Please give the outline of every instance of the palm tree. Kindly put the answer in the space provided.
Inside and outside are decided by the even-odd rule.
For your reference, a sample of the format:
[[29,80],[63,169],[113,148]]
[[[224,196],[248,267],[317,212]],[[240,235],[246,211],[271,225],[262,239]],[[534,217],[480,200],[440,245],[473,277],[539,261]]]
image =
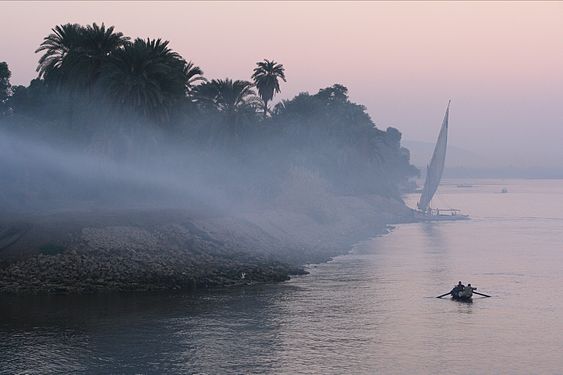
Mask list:
[[122,48],[115,51],[108,63],[103,66],[101,79],[107,95],[115,105],[122,109],[130,109],[148,118],[164,121],[168,118],[169,110],[174,103],[185,96],[186,77],[184,73],[186,62],[175,52],[168,47],[169,42],[159,39],[153,40],[149,39],[145,40],[138,38],[132,43],[128,43]]
[[259,99],[256,95],[251,82],[240,80],[234,80],[228,79],[214,79],[209,82],[206,82],[194,88],[194,92],[197,102],[204,106],[213,107],[222,112],[229,114],[233,114],[239,112],[254,111]]
[[94,23],[83,28],[82,33],[81,48],[78,65],[83,68],[81,73],[83,73],[83,81],[90,87],[94,85],[98,79],[100,74],[102,65],[118,50],[124,47],[129,42],[129,37],[125,37],[121,32],[114,32],[114,26],[106,28],[103,22],[101,26]]
[[77,24],[69,24],[59,25],[52,29],[52,33],[45,37],[39,48],[34,53],[45,51],[39,60],[39,64],[36,70],[39,74],[39,78],[43,78],[49,81],[61,82],[64,76],[64,71],[68,66],[72,66],[75,62],[79,47],[82,40],[82,27]]
[[106,28],[104,24],[100,26],[94,23],[85,27],[75,24],[68,24],[56,26],[51,34],[47,36],[35,52],[45,51],[39,61],[38,71],[39,77],[58,84],[66,84],[74,88],[86,86],[90,88],[97,82],[102,64],[117,50],[123,47],[129,39],[119,32],[114,32],[114,26]]
[[257,62],[257,66],[254,70],[252,77],[254,81],[255,85],[258,89],[259,96],[260,96],[264,103],[264,117],[266,117],[268,112],[268,102],[272,100],[275,93],[280,93],[279,78],[286,82],[285,75],[285,70],[282,64],[279,64],[272,60],[263,59],[265,61]]
[[200,81],[205,83],[207,80],[203,75],[202,69],[194,64],[193,62],[189,61],[184,65],[183,69],[183,73],[185,77],[185,91],[187,96],[191,96],[196,82]]
[[194,98],[199,107],[204,109],[216,111],[223,117],[225,128],[230,134],[231,139],[236,139],[240,135],[242,119],[252,117],[256,115],[256,110],[260,105],[260,98],[256,95],[251,82],[241,80],[221,79],[214,79],[199,85],[194,88]]

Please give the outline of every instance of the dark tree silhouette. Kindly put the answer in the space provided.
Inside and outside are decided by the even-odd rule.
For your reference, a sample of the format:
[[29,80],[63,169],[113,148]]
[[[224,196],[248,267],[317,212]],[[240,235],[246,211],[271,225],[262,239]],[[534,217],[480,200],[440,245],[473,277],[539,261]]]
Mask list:
[[88,87],[92,87],[97,81],[101,72],[101,68],[115,52],[124,46],[130,40],[120,32],[114,32],[114,26],[106,28],[104,24],[99,26],[95,23],[82,29],[81,50],[78,55],[79,60],[77,64],[80,78],[79,80],[84,82]]
[[280,93],[279,79],[286,81],[285,74],[285,70],[282,64],[279,64],[272,60],[272,61],[265,59],[261,62],[257,62],[257,66],[254,70],[252,77],[259,94],[264,104],[264,117],[266,117],[268,112],[268,102],[272,100],[275,93]]
[[77,24],[69,24],[59,25],[52,29],[52,33],[45,37],[39,48],[34,53],[44,52],[40,58],[37,70],[39,77],[54,82],[60,83],[66,77],[71,68],[77,61],[77,55],[79,54],[80,44],[82,40],[82,27]]
[[253,120],[256,116],[256,111],[260,104],[260,98],[256,95],[251,82],[240,80],[234,80],[228,79],[214,79],[197,86],[194,89],[194,97],[197,105],[203,110],[204,114],[212,115],[215,111],[219,114],[220,123],[228,132],[233,139],[238,138],[244,124],[253,123]]
[[117,50],[123,47],[129,39],[119,32],[115,32],[113,26],[106,28],[104,24],[100,26],[94,23],[85,27],[75,24],[68,24],[56,26],[51,34],[45,38],[41,45],[35,52],[43,52],[37,68],[40,78],[44,78],[48,83],[63,84],[70,88],[91,88],[98,80],[102,66],[111,56]]
[[153,40],[149,39],[145,40],[138,38],[132,43],[128,43],[121,49],[117,50],[103,68],[101,81],[108,97],[119,108],[133,110],[149,118],[162,122],[168,119],[170,107],[185,95],[186,78],[184,69],[186,65],[185,61],[175,52],[168,47],[169,42],[159,39]]
[[228,79],[215,79],[204,83],[194,88],[196,100],[204,107],[212,107],[222,112],[230,114],[248,111],[254,111],[259,99],[256,95],[251,82],[240,80],[234,80]]
[[195,66],[193,62],[189,61],[184,65],[183,69],[183,73],[185,77],[185,90],[188,97],[192,97],[194,87],[197,82],[205,82],[208,80],[203,76],[203,72],[201,68],[197,66]]
[[[401,133],[391,127],[384,131],[376,128],[364,106],[349,101],[347,87],[337,84],[321,89],[315,94],[303,93],[277,104],[271,112],[268,106],[280,89],[281,80],[286,81],[284,65],[268,60],[258,61],[252,75],[252,81],[225,79],[205,80],[202,69],[170,49],[168,42],[160,39],[136,39],[132,42],[112,27],[89,25],[66,24],[56,26],[35,52],[42,52],[38,67],[39,77],[26,86],[9,87],[9,71],[5,63],[0,63],[0,113],[10,113],[0,124],[34,124],[33,131],[69,139],[98,153],[117,158],[151,155],[150,150],[172,146],[167,142],[159,142],[172,138],[183,150],[187,144],[201,156],[189,162],[205,164],[210,178],[224,179],[225,167],[217,168],[221,176],[214,176],[214,168],[208,166],[216,157],[212,151],[220,149],[219,155],[228,155],[233,191],[237,194],[250,188],[254,193],[261,192],[270,200],[294,166],[310,171],[326,181],[329,189],[337,194],[382,194],[398,197],[398,188],[417,172],[409,163],[409,152],[400,145]],[[263,126],[262,117],[261,111],[271,126]],[[165,124],[160,130],[154,125]],[[261,174],[257,170],[273,172]]]
[[348,89],[344,86],[340,84],[334,84],[334,85],[326,88],[320,89],[316,96],[327,103],[338,102],[342,103],[348,101]]
[[11,85],[10,83],[11,73],[6,62],[0,62],[0,116],[4,114],[8,111],[7,100],[10,95],[11,91]]

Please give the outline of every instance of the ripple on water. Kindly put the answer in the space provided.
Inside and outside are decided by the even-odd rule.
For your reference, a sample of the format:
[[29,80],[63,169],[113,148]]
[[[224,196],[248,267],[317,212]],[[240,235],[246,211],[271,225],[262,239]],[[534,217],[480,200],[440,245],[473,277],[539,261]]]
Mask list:
[[[563,199],[554,192],[563,190],[562,181],[544,182],[549,187],[517,180],[513,186],[503,182],[511,193],[493,196],[497,189],[485,184],[469,189],[446,188],[442,193],[450,203],[479,218],[463,223],[398,225],[390,235],[363,242],[348,255],[309,268],[310,274],[296,277],[287,283],[188,295],[134,295],[71,297],[0,297],[0,372],[44,374],[67,373],[288,373],[442,373],[453,374],[476,373],[559,373],[563,365],[560,349],[563,345],[562,299],[554,297],[554,289],[563,284],[563,229],[557,215],[563,212]],[[494,298],[475,298],[472,305],[433,297],[448,291],[460,279],[473,284]]]

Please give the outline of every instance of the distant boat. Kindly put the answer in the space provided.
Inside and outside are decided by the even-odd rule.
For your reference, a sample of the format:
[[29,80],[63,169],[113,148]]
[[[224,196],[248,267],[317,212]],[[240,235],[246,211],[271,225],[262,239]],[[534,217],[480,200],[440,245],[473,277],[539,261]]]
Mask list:
[[502,188],[500,192],[503,193],[508,193],[508,189],[505,187],[503,188]]
[[434,209],[429,206],[435,194],[440,183],[445,163],[447,144],[449,113],[450,103],[449,101],[445,114],[437,141],[434,150],[429,166],[427,168],[426,178],[419,201],[417,205],[418,209],[416,213],[417,218],[421,220],[466,220],[470,217],[461,214],[459,209],[445,208]]
[[457,187],[460,188],[471,188],[474,186],[471,184],[464,183],[462,184],[458,184]]
[[467,287],[462,285],[456,285],[451,291],[436,297],[437,298],[442,298],[448,295],[451,295],[452,299],[459,301],[472,302],[472,298],[473,294],[476,294],[483,297],[491,297],[491,296],[483,293],[477,292],[475,287],[471,287],[469,283]]

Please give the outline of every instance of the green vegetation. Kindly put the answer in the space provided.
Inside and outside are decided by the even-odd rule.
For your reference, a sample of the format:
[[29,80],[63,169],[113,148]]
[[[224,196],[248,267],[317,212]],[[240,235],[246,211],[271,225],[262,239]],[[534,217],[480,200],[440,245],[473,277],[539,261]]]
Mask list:
[[[130,39],[110,26],[66,24],[55,27],[39,46],[38,77],[27,86],[9,86],[10,73],[5,62],[0,64],[0,130],[58,143],[71,144],[74,150],[115,160],[134,161],[154,166],[154,160],[174,151],[174,162],[165,164],[179,174],[215,187],[220,186],[230,198],[271,200],[296,167],[325,181],[327,189],[336,194],[378,194],[399,197],[399,188],[418,172],[409,162],[409,152],[400,145],[401,133],[392,127],[384,131],[377,128],[363,106],[350,102],[347,88],[338,84],[320,90],[315,94],[303,93],[268,108],[275,95],[281,91],[280,82],[286,80],[284,65],[271,60],[258,61],[250,80],[225,78],[206,79],[198,66],[181,56],[161,39]],[[21,199],[52,196],[45,180],[35,183],[17,176],[22,167],[4,166],[0,160],[0,167],[19,184],[12,189],[21,193]],[[65,180],[40,168],[26,170],[26,176],[44,173],[55,187],[51,190],[69,197]],[[93,200],[102,189],[98,186],[87,198]],[[81,179],[81,189],[88,190],[88,182]]]

